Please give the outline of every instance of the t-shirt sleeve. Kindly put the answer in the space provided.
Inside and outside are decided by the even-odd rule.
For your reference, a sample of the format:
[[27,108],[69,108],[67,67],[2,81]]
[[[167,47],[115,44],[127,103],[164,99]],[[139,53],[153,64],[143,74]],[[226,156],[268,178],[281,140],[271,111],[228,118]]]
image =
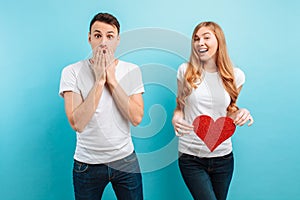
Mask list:
[[80,94],[80,90],[78,89],[77,82],[77,77],[75,71],[72,67],[73,66],[68,66],[62,70],[60,83],[59,94],[59,95],[63,97],[63,93],[66,91],[71,91]]
[[140,69],[137,65],[133,65],[130,71],[129,70],[130,84],[129,91],[126,92],[130,95],[132,95],[142,93],[144,93],[145,92],[142,78],[142,74]]
[[177,72],[177,78],[181,83],[184,79],[185,74],[187,66],[187,65],[188,64],[184,63],[180,65]]
[[238,88],[244,84],[245,82],[245,76],[244,72],[240,69],[238,68],[234,68],[235,80],[237,88]]

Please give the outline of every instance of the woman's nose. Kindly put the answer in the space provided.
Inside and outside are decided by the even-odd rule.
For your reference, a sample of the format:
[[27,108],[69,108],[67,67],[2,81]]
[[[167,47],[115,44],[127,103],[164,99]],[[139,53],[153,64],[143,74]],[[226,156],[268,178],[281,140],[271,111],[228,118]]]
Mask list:
[[199,46],[204,45],[204,39],[202,38],[199,39],[199,45],[201,45]]

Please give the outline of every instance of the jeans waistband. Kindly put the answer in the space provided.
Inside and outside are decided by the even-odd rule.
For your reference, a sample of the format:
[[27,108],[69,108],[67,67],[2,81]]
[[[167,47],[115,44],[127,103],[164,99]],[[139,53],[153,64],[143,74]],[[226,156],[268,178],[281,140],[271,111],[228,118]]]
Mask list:
[[193,158],[205,159],[210,160],[220,159],[227,158],[231,156],[233,156],[233,152],[231,152],[228,154],[222,156],[212,157],[201,157],[197,156],[184,153],[179,152],[179,157],[183,155],[186,156]]

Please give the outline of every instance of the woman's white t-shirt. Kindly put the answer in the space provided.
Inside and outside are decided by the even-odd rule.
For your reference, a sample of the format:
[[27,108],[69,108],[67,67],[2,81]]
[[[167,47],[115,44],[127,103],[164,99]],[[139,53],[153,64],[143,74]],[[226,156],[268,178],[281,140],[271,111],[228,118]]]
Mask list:
[[[184,110],[184,116],[186,121],[190,124],[192,124],[195,118],[200,115],[206,115],[210,116],[214,120],[226,116],[227,108],[230,103],[230,96],[224,88],[220,77],[218,72],[214,72],[212,73],[204,71],[203,74],[203,81],[192,92],[186,99]],[[200,157],[214,157],[223,156],[229,154],[232,150],[232,145],[231,138],[228,139],[221,144],[212,152],[208,148],[202,140],[198,137],[194,131],[189,134],[185,134],[181,137],[179,137],[179,152],[188,154]],[[245,76],[243,72],[238,68],[234,68],[234,72],[235,80],[237,88],[243,85],[245,81]],[[187,63],[183,63],[178,69],[177,78],[181,83],[183,82],[185,73],[187,68]]]

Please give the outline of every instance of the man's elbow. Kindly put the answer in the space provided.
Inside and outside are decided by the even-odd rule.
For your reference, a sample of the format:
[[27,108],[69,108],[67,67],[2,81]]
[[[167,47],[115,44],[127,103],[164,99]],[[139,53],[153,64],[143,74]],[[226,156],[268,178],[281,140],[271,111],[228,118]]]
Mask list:
[[84,129],[85,128],[82,128],[76,124],[74,123],[70,123],[71,126],[73,130],[74,130],[79,133],[82,133]]
[[81,129],[77,128],[73,130],[77,131],[75,132],[82,133],[84,129]]
[[134,116],[131,121],[131,122],[133,126],[137,126],[141,123],[143,116],[143,112],[142,114]]

